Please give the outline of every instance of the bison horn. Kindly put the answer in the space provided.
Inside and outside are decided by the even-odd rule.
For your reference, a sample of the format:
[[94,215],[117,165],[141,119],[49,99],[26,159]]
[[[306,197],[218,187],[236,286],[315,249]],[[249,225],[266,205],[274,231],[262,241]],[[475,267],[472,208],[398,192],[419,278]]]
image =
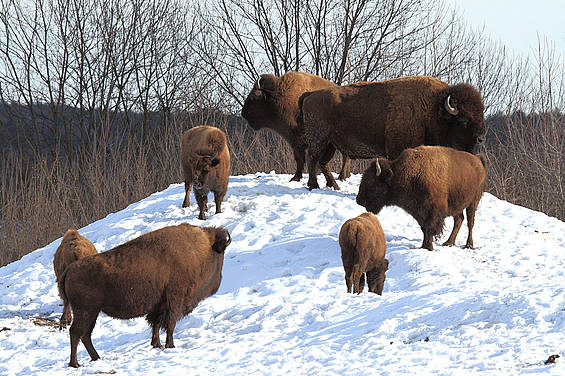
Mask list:
[[380,176],[382,171],[379,163],[378,158],[376,158],[375,161],[376,172],[375,174],[376,176]]
[[226,231],[227,233],[227,240],[226,245],[229,245],[231,242],[231,237],[230,233]]
[[448,113],[455,116],[456,115],[457,115],[459,111],[457,108],[452,106],[450,102],[450,95],[446,98],[445,103],[445,108]]
[[257,89],[261,89],[261,75],[256,82],[256,87]]

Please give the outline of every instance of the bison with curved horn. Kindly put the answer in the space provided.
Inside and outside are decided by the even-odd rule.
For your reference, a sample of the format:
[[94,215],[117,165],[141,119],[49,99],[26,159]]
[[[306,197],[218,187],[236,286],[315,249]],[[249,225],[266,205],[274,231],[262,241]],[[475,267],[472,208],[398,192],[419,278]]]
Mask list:
[[486,174],[484,157],[446,147],[436,146],[421,146],[404,150],[399,157],[392,161],[382,158],[376,159],[364,173],[359,188],[357,203],[376,215],[385,206],[393,205],[404,209],[418,222],[424,235],[422,247],[433,251],[433,238],[442,234],[445,217],[450,216],[454,218],[453,230],[444,245],[450,246],[455,244],[456,237],[463,221],[463,211],[466,210],[468,227],[467,248],[473,248],[472,232],[474,224],[475,213],[485,188]]
[[309,174],[308,189],[319,188],[316,177],[316,169],[318,165],[335,190],[339,188],[326,166],[336,148],[350,158],[373,158],[379,156],[395,159],[404,149],[421,145],[442,145],[469,152],[473,152],[476,146],[484,141],[486,130],[484,120],[484,107],[480,93],[470,85],[466,84],[449,85],[432,77],[417,76],[377,82],[365,82],[318,90],[305,97],[302,103],[302,121],[308,145],[308,170]]

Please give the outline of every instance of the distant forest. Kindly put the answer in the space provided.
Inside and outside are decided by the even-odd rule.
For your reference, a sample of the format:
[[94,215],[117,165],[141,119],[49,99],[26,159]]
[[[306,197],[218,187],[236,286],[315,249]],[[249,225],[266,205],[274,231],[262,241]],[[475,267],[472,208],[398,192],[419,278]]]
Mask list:
[[[194,125],[207,124],[216,126],[228,133],[233,175],[260,171],[293,172],[294,164],[291,150],[281,137],[270,131],[253,132],[239,115],[244,100],[260,73],[280,75],[287,71],[302,71],[317,74],[338,84],[387,79],[411,75],[429,75],[450,83],[469,82],[481,92],[486,107],[487,139],[482,151],[488,158],[488,191],[498,197],[565,220],[564,166],[565,144],[565,56],[549,41],[540,39],[538,52],[533,58],[511,54],[505,46],[470,28],[458,13],[442,0],[351,0],[277,1],[273,0],[165,1],[85,1],[51,2],[14,0],[0,5],[0,243],[0,265],[4,265],[62,235],[67,228],[78,228],[181,180],[178,143],[182,133]],[[354,161],[353,172],[362,172],[368,161]],[[339,160],[334,160],[331,168],[338,170]]]

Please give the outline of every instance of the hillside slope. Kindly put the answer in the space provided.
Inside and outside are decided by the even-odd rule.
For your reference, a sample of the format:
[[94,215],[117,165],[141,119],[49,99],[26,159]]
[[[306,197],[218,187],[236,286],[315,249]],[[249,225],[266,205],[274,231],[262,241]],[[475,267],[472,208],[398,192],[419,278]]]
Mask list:
[[[423,237],[417,223],[399,208],[385,208],[379,215],[387,240],[387,257],[390,262],[382,297],[368,293],[347,295],[337,239],[342,222],[365,211],[354,202],[360,175],[351,177],[338,192],[326,189],[309,192],[305,187],[306,178],[301,182],[288,182],[290,175],[257,174],[232,177],[222,214],[213,215],[214,204],[210,202],[207,222],[196,219],[198,211],[192,194],[190,209],[180,208],[185,188],[179,183],[79,230],[101,252],[149,231],[182,222],[200,225],[223,225],[232,233],[232,243],[226,251],[222,284],[217,294],[202,302],[193,313],[177,323],[174,349],[153,349],[150,345],[151,332],[143,318],[121,321],[100,314],[92,339],[102,359],[91,363],[82,343],[77,357],[82,366],[78,371],[67,367],[69,352],[68,331],[58,331],[53,325],[63,310],[56,289],[52,260],[60,239],[0,269],[0,374],[15,375],[113,374],[266,375],[361,375],[438,374],[493,375],[531,373],[565,375],[565,360],[559,358],[556,364],[543,365],[551,354],[565,355],[565,222],[500,200],[486,193],[478,209],[474,234],[475,250],[462,249],[467,235],[465,220],[455,247],[443,247],[436,241],[434,253],[419,248]],[[448,218],[443,241],[450,232],[452,223]]]

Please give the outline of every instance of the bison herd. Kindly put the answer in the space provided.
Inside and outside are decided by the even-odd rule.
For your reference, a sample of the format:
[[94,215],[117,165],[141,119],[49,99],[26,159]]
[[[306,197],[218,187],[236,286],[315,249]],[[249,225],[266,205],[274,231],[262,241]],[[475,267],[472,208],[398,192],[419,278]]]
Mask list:
[[[485,138],[484,107],[479,92],[468,84],[449,85],[432,77],[409,77],[377,82],[364,82],[338,86],[320,77],[305,73],[289,72],[280,77],[265,73],[257,79],[242,108],[242,115],[253,129],[269,128],[280,134],[292,147],[297,170],[290,181],[300,181],[305,162],[308,161],[308,190],[319,188],[316,176],[318,168],[323,173],[328,187],[339,188],[329,168],[329,162],[337,149],[343,154],[343,164],[339,179],[344,180],[350,176],[350,159],[374,158],[363,174],[356,201],[368,212],[344,222],[338,236],[348,293],[362,293],[366,281],[369,291],[381,295],[388,266],[385,235],[376,214],[385,206],[398,206],[415,218],[423,233],[422,248],[433,251],[433,240],[442,233],[445,217],[454,217],[453,230],[444,245],[454,245],[466,211],[468,227],[467,248],[473,248],[472,230],[477,207],[485,187],[486,172],[484,156],[473,154]],[[71,347],[69,366],[77,367],[77,345],[82,341],[92,360],[100,359],[90,339],[99,312],[121,320],[144,316],[152,329],[151,346],[162,347],[159,337],[160,328],[166,331],[165,348],[174,347],[173,334],[176,322],[191,312],[199,302],[215,293],[220,285],[224,253],[231,240],[230,234],[222,227],[202,227],[182,223],[148,233],[103,253],[98,253],[92,243],[73,230],[68,230],[55,253],[53,264],[60,296],[64,304],[61,327],[71,323],[70,307],[74,316],[69,330]],[[216,213],[220,213],[222,201],[227,191],[230,172],[230,155],[226,134],[216,127],[198,126],[189,130],[182,136],[180,157],[185,185],[185,197],[181,207],[188,207],[190,190],[194,190],[201,220],[206,219],[207,197],[210,191],[214,193]]]

